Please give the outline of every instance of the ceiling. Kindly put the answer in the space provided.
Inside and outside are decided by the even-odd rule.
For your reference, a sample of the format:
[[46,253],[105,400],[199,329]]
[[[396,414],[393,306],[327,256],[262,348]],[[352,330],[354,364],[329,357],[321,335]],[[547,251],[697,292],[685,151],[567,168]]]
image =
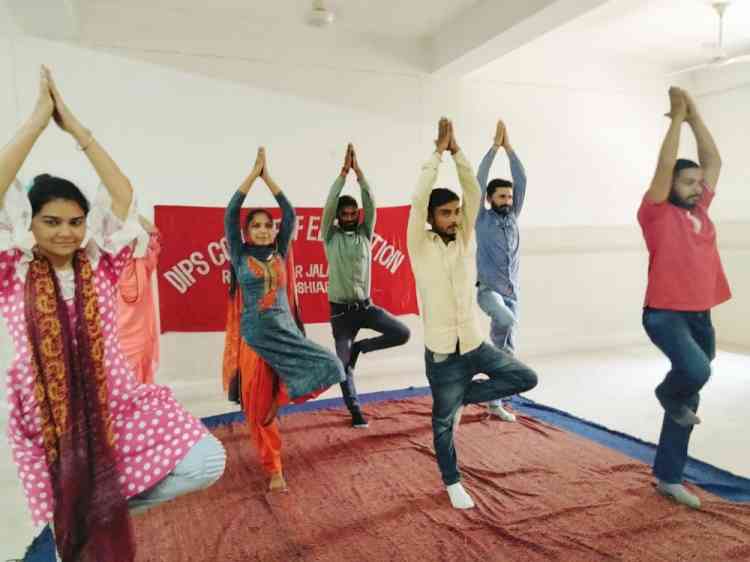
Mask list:
[[[553,65],[568,53],[570,60],[609,58],[613,61],[643,63],[665,72],[707,61],[714,54],[706,45],[716,41],[718,20],[708,0],[382,0],[327,0],[327,4],[337,15],[337,22],[327,30],[314,29],[304,24],[311,0],[127,0],[3,0],[26,33],[56,39],[50,35],[64,28],[62,14],[69,13],[70,26],[75,28],[75,42],[94,48],[173,50],[183,53],[243,58],[297,60],[300,64],[317,63],[335,66],[361,59],[360,68],[380,69],[393,63],[397,71],[433,72],[453,65],[465,73],[474,71],[527,45],[549,53]],[[725,15],[725,45],[730,54],[750,50],[750,0],[733,0]]]
[[[95,34],[98,27],[114,20],[118,22],[123,32],[134,31],[144,26],[160,28],[166,34],[181,34],[188,22],[198,22],[209,33],[227,33],[250,26],[254,28],[261,26],[274,28],[292,23],[302,23],[312,4],[310,0],[211,0],[127,0],[79,0],[78,7],[84,24],[83,33]],[[377,0],[326,0],[325,5],[336,14],[336,26],[354,32],[424,40],[436,33],[452,18],[478,4],[481,0]]]
[[[323,30],[304,24],[312,4],[310,0],[174,0],[1,0],[8,7],[21,31],[26,34],[53,40],[66,40],[88,48],[117,50],[136,57],[148,52],[183,56],[230,58],[334,67],[355,64],[360,70],[430,73],[452,64],[473,51],[482,50],[481,57],[475,54],[471,64],[476,67],[533,38],[575,15],[608,0],[378,0],[326,0],[327,5],[337,14],[337,23]],[[486,48],[493,39],[515,29],[512,41],[502,40],[500,47]],[[465,62],[459,71],[467,70]],[[518,34],[519,23],[524,30]]]
[[[556,43],[579,51],[583,49],[634,62],[650,63],[671,70],[702,63],[714,56],[710,46],[717,41],[719,19],[708,0],[611,0],[606,4],[554,31]],[[727,8],[724,19],[724,47],[731,54],[750,50],[750,0],[734,0]]]

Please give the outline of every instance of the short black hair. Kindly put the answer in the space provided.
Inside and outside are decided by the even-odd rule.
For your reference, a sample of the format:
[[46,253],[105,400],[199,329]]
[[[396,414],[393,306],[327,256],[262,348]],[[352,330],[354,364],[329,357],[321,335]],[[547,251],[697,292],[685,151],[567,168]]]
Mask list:
[[55,200],[63,200],[75,202],[80,206],[84,213],[84,216],[88,214],[90,207],[88,201],[79,188],[73,183],[63,178],[53,176],[49,174],[42,174],[35,177],[28,194],[32,209],[32,217],[37,215],[46,204]]
[[436,188],[431,191],[428,206],[428,216],[432,217],[433,213],[436,208],[451,202],[460,200],[459,196],[451,190],[446,188]]
[[694,168],[700,168],[700,165],[692,160],[679,158],[677,160],[673,169],[673,181],[677,179],[677,177],[682,170]]
[[498,178],[493,180],[489,182],[486,193],[488,197],[492,197],[495,191],[500,188],[513,188],[513,183],[507,180]]
[[339,197],[337,205],[337,216],[341,209],[347,207],[353,207],[358,208],[358,204],[356,199],[349,195],[343,195]]

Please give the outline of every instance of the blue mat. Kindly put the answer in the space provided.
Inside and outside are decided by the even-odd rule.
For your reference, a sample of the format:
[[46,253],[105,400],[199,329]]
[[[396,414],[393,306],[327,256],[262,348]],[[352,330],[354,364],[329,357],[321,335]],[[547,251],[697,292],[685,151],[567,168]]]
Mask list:
[[[611,430],[603,426],[571,415],[563,411],[543,405],[522,397],[514,396],[509,401],[514,410],[575,434],[622,453],[651,466],[655,455],[655,445],[623,433]],[[750,502],[750,479],[740,477],[701,461],[690,457],[685,468],[685,479],[718,496],[730,501],[739,502]],[[36,537],[23,558],[24,562],[54,562],[53,538],[49,526]],[[377,392],[360,395],[360,402],[364,404],[387,400],[397,400],[430,395],[429,387],[410,388],[401,390]],[[343,407],[343,400],[339,398],[308,402],[303,404],[286,406],[280,409],[279,415],[288,415],[296,413]],[[240,411],[202,418],[208,428],[244,421],[244,414]]]

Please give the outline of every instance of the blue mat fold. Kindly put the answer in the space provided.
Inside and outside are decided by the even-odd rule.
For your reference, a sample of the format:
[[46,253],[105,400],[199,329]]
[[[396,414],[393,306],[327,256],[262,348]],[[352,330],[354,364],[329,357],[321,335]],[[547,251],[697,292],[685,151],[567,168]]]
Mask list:
[[[655,454],[655,445],[623,433],[611,430],[599,424],[576,417],[564,411],[540,404],[526,398],[515,396],[509,401],[515,410],[615,450],[646,464],[652,465]],[[750,502],[750,479],[743,478],[699,460],[689,457],[685,470],[685,479],[718,496],[730,501],[739,502]],[[54,562],[53,538],[49,526],[36,537],[23,558],[23,562]],[[360,400],[362,404],[387,400],[398,400],[429,395],[429,387],[411,387],[401,390],[377,392],[360,395]],[[302,404],[286,406],[280,409],[279,415],[288,415],[296,413],[343,407],[343,400],[339,398],[313,401]],[[201,419],[207,427],[212,428],[222,425],[245,421],[242,411],[237,411],[208,417]]]

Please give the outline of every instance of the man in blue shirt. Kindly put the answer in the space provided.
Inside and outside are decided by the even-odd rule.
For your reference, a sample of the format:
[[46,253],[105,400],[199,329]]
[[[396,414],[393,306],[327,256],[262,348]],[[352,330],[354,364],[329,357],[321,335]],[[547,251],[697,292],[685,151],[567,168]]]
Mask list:
[[[510,144],[507,130],[503,122],[498,121],[494,142],[480,164],[477,175],[482,197],[490,206],[489,210],[482,204],[476,222],[477,245],[478,305],[491,319],[490,341],[499,349],[511,354],[515,353],[515,339],[518,316],[520,240],[517,220],[522,210],[526,189],[526,177],[524,168]],[[504,179],[494,179],[488,183],[489,172],[499,148],[504,149],[509,158],[512,178],[512,182]],[[500,400],[489,403],[489,412],[506,421],[515,421],[515,416],[503,409]]]

